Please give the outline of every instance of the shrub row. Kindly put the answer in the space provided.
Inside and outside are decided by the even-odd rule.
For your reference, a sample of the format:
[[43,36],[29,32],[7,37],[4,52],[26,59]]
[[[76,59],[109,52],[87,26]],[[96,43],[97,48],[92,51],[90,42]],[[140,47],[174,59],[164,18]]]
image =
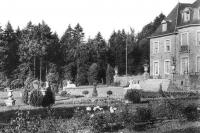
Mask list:
[[32,91],[25,89],[23,93],[22,98],[23,103],[32,105],[33,106],[39,107],[40,106],[46,107],[51,105],[55,103],[55,96],[53,92],[52,93],[51,88],[48,88],[46,91],[45,95],[43,96],[41,92],[42,91],[36,90],[32,90]]

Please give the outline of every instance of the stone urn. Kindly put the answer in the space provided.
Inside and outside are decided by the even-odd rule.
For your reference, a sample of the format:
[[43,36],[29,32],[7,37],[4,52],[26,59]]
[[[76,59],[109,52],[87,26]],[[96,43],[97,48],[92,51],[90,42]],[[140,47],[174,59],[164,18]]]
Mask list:
[[5,100],[6,106],[14,106],[15,105],[15,101],[16,101],[13,97],[13,89],[12,91],[9,87],[9,89],[7,89],[8,94],[8,98],[9,99]]

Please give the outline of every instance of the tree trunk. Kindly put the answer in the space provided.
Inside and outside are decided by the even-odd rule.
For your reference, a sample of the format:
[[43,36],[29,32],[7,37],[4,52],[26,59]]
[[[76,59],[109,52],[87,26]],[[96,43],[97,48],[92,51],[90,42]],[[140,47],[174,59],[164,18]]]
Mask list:
[[36,57],[34,55],[34,78],[36,78],[36,73],[35,75],[36,67],[35,69],[36,65]]
[[42,72],[42,57],[40,57],[40,84],[41,84]]

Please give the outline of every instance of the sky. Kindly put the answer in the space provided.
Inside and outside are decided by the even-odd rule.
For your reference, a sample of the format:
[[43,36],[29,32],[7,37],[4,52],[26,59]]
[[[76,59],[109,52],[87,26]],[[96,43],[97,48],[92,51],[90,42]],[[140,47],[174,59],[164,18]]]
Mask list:
[[142,30],[143,26],[154,20],[155,17],[162,13],[167,16],[170,12],[176,5],[179,2],[183,2],[192,3],[196,0],[0,0],[1,5],[0,10],[0,25],[4,28],[9,20],[15,30],[19,25],[20,29],[25,27],[30,20],[33,24],[37,24],[43,20],[50,26],[53,32],[57,32],[60,38],[67,28],[70,23],[73,28],[78,22],[82,26],[85,34],[85,38],[92,38],[99,32],[101,32],[103,37],[107,40],[113,32],[115,29],[115,31],[123,29],[128,32],[130,31],[130,27],[134,29],[136,33]]

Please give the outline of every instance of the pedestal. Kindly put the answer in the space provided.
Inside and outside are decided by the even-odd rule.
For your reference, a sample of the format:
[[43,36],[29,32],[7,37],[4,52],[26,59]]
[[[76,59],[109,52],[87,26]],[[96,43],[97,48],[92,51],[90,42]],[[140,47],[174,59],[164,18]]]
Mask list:
[[46,90],[44,89],[42,89],[40,90],[43,96],[45,96],[46,92]]
[[146,71],[143,75],[145,80],[149,79],[149,73],[147,72]]
[[12,95],[13,90],[9,90],[11,89],[7,90],[8,94],[8,99],[6,100],[5,101],[6,106],[14,106],[15,105],[15,101],[16,101],[13,97],[13,93]]

